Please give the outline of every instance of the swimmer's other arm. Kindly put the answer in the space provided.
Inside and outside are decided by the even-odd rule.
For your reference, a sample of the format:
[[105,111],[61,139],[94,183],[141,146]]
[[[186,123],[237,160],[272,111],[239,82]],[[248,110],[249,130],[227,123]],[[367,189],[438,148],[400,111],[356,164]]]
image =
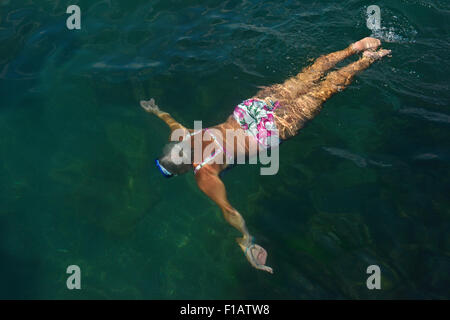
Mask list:
[[273,269],[263,264],[258,263],[252,255],[247,253],[246,249],[251,243],[251,237],[248,231],[244,220],[240,213],[230,205],[227,199],[225,186],[214,170],[207,165],[202,168],[195,176],[198,186],[202,191],[220,207],[227,222],[238,230],[243,234],[243,237],[236,239],[241,248],[245,253],[247,259],[254,268],[271,273],[273,273]]
[[148,112],[151,113],[155,114],[157,116],[167,124],[172,132],[175,130],[180,129],[191,131],[187,129],[184,126],[179,123],[168,113],[160,110],[158,106],[155,103],[155,101],[152,97],[150,100],[146,101],[144,100],[140,101],[140,104],[143,109]]

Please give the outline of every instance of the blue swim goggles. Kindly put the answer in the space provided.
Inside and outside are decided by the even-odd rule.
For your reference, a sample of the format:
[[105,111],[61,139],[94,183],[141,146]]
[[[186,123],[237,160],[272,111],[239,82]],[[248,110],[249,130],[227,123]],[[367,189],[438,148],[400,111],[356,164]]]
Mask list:
[[163,176],[167,178],[171,178],[171,177],[175,176],[175,175],[171,173],[161,165],[158,159],[155,159],[156,166],[157,166],[159,170],[163,175]]

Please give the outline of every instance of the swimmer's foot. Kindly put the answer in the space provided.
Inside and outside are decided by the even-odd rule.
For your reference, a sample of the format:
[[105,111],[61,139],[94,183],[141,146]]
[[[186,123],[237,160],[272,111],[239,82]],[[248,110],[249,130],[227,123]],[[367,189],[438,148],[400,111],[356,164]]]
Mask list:
[[363,57],[365,57],[374,60],[378,60],[391,53],[391,50],[383,49],[381,49],[377,51],[369,50],[367,50],[363,52]]
[[357,52],[360,52],[364,50],[373,49],[373,50],[377,48],[381,45],[381,41],[378,39],[370,37],[367,37],[363,39],[356,42],[351,45],[353,49]]
[[265,249],[258,245],[253,243],[253,237],[251,237],[246,239],[242,238],[238,238],[237,241],[251,265],[257,269],[265,271],[273,274],[273,269],[265,265],[267,257],[267,253]]

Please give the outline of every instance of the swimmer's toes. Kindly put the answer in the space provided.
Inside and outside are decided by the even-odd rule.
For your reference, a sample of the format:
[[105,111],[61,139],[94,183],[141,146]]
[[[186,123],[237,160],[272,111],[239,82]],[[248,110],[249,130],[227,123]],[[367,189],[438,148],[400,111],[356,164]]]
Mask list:
[[387,55],[390,55],[392,51],[387,49],[382,49],[378,50],[378,52],[381,58],[382,57],[383,57]]
[[375,49],[377,48],[381,45],[381,41],[378,39],[370,37],[367,37],[363,39],[358,41],[353,44],[353,48],[359,52],[360,51],[371,49]]
[[380,59],[385,56],[391,53],[391,50],[383,49],[381,49],[377,51],[367,50],[363,52],[363,56],[371,59],[376,60]]

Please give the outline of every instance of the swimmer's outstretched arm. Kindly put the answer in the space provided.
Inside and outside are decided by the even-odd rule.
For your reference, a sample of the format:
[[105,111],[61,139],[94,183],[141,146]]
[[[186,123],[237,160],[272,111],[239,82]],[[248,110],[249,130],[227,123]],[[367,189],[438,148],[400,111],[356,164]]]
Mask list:
[[156,105],[154,100],[152,97],[150,100],[146,101],[144,100],[140,101],[140,104],[143,109],[150,113],[152,113],[159,117],[162,120],[168,125],[172,133],[174,130],[181,129],[189,131],[191,131],[187,129],[182,125],[175,120],[169,113],[161,111],[157,105]]
[[225,186],[218,176],[212,169],[205,165],[202,170],[198,171],[195,177],[198,185],[201,190],[220,207],[227,222],[238,230],[243,234],[243,237],[236,239],[251,265],[257,269],[273,273],[273,269],[265,265],[267,253],[261,246],[252,243],[252,238],[248,231],[243,218],[239,212],[231,206],[227,199]]

